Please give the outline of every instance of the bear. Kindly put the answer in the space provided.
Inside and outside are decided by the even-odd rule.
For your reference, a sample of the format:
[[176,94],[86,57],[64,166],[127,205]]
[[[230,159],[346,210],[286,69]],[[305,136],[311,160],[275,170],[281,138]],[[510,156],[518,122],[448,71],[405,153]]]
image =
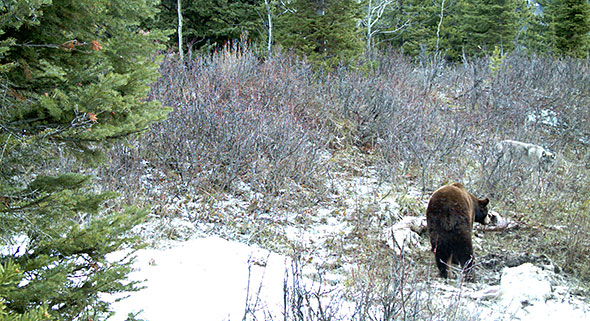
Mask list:
[[488,225],[492,220],[487,208],[489,198],[479,199],[467,191],[461,183],[453,183],[440,188],[433,193],[429,201],[426,212],[427,225],[431,246],[441,277],[448,278],[448,268],[452,263],[459,264],[465,272],[466,280],[473,281],[473,270],[474,257],[473,259],[472,237],[473,221]]

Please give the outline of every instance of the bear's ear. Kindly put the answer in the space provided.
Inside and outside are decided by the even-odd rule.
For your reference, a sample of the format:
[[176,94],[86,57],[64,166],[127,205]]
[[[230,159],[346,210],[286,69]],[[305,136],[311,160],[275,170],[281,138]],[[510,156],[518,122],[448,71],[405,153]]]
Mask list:
[[488,205],[489,201],[489,200],[490,199],[486,198],[482,200],[479,200],[480,206],[484,207]]

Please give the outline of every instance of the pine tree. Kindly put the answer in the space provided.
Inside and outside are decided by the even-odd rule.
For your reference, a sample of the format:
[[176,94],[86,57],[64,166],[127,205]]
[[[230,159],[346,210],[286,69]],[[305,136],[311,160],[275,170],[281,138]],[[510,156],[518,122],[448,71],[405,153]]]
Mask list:
[[578,57],[586,56],[586,50],[590,49],[589,47],[590,19],[590,3],[586,0],[565,0],[559,1],[553,0],[548,4],[545,12],[547,15],[546,19],[550,27],[552,39],[552,46],[557,54],[563,54]]
[[9,297],[11,292],[15,291],[21,279],[23,278],[22,273],[17,265],[9,261],[4,264],[0,264],[0,321],[33,321],[50,320],[52,319],[48,312],[46,306],[34,308],[24,313],[15,313],[12,311],[7,311],[4,298]]
[[405,53],[415,56],[424,51],[431,53],[437,51],[443,54],[447,60],[455,61],[460,60],[464,53],[469,56],[490,53],[497,45],[507,51],[513,48],[519,22],[516,7],[516,0],[479,0],[475,1],[457,0],[405,0],[397,12],[391,12],[390,21],[402,21],[407,27],[400,31],[399,35],[392,43],[396,46],[402,47]]
[[[251,40],[257,40],[262,39],[261,28],[262,20],[260,16],[263,4],[256,0],[240,0],[236,1],[224,0],[182,0],[183,29],[183,42],[188,46],[197,50],[212,50],[223,46],[227,43],[241,38],[244,34]],[[154,26],[164,29],[176,30],[178,20],[177,15],[177,0],[162,0],[159,6],[160,11]],[[177,41],[171,41],[171,45],[177,45]]]
[[430,53],[437,51],[441,52],[450,60],[458,60],[461,54],[461,45],[464,38],[458,29],[462,5],[461,1],[438,0],[434,1],[428,0],[407,0],[405,4],[404,12],[407,17],[406,20],[409,27],[401,34],[398,44],[403,48],[404,52],[412,56],[416,56],[423,51]]
[[461,14],[460,25],[461,34],[464,37],[462,43],[462,51],[469,56],[480,54],[490,54],[496,45],[506,51],[513,49],[518,23],[516,8],[516,1],[512,0],[478,0],[476,1],[464,1]]
[[529,53],[547,53],[550,51],[551,43],[550,29],[548,23],[545,21],[542,6],[537,3],[539,2],[531,3],[527,0],[519,0],[517,4],[518,30],[515,39],[515,44],[519,49]]
[[276,40],[284,49],[292,49],[300,55],[305,56],[318,65],[331,67],[343,62],[351,62],[362,53],[362,44],[357,24],[359,13],[359,4],[353,0],[318,0],[296,0],[291,3],[286,14],[277,19],[277,31]]
[[91,183],[91,177],[83,174],[85,166],[99,164],[105,147],[126,136],[143,131],[153,122],[163,119],[167,112],[157,101],[144,100],[149,88],[149,83],[157,78],[157,59],[153,55],[165,39],[158,30],[140,30],[139,23],[154,14],[155,0],[11,0],[0,2],[0,245],[0,319],[30,320],[96,318],[108,311],[108,304],[101,301],[99,293],[114,293],[133,289],[137,284],[125,280],[130,267],[128,258],[108,261],[106,255],[134,244],[137,240],[128,233],[131,228],[144,218],[144,212],[133,208],[123,210],[105,209],[104,204],[117,196],[111,192],[98,192]]

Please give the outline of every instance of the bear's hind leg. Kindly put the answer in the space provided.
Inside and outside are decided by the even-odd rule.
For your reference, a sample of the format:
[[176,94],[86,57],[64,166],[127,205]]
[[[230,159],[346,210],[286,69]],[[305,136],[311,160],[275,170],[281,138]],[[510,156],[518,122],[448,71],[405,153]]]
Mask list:
[[442,248],[440,247],[436,249],[435,254],[436,263],[439,270],[440,276],[443,278],[448,278],[448,270],[449,266],[451,263],[452,259],[452,255],[448,249]]

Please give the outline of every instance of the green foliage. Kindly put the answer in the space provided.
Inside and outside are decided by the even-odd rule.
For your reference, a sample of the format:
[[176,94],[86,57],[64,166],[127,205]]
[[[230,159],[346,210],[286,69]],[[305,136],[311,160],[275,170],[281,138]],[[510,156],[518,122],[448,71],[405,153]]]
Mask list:
[[499,46],[505,51],[512,50],[517,28],[516,1],[512,0],[479,0],[477,1],[464,1],[460,21],[460,30],[463,36],[462,49],[469,57],[480,53],[488,54],[495,46]]
[[7,311],[5,304],[4,298],[9,296],[12,292],[16,291],[18,284],[22,278],[22,272],[16,264],[12,261],[8,261],[3,264],[0,264],[0,321],[11,321],[15,320],[24,321],[51,320],[51,316],[47,312],[47,308],[44,306],[35,309],[22,314],[15,313],[12,311]]
[[73,319],[85,316],[95,318],[108,311],[108,304],[101,301],[99,294],[132,290],[137,284],[124,281],[130,269],[129,258],[113,262],[106,259],[107,254],[135,245],[137,240],[129,235],[129,230],[146,216],[143,211],[131,208],[123,211],[107,210],[103,206],[117,196],[113,193],[93,191],[90,177],[83,174],[84,164],[95,164],[100,160],[104,147],[122,137],[145,130],[151,123],[163,119],[168,111],[156,101],[145,100],[151,82],[158,77],[156,51],[164,48],[159,43],[165,39],[160,31],[143,32],[139,23],[154,15],[155,1],[135,0],[101,1],[87,0],[13,0],[0,3],[0,244],[4,249],[0,257],[2,269],[0,295],[0,317],[9,320],[47,320],[51,317]]
[[[370,23],[366,16],[371,14],[371,42],[383,46],[391,45],[402,49],[411,56],[440,52],[450,61],[460,61],[464,53],[468,56],[483,56],[489,54],[497,45],[505,52],[510,52],[516,46],[529,52],[552,52],[580,57],[589,49],[588,34],[590,30],[590,4],[585,0],[540,0],[534,3],[526,0],[408,0],[389,3],[382,12],[368,10],[369,1],[302,0],[284,1],[268,0],[272,17],[274,41],[286,50],[293,50],[299,55],[308,57],[319,65],[332,66],[343,60],[349,62],[360,55],[362,46],[360,42],[367,30],[360,30],[359,25]],[[207,51],[218,48],[233,40],[244,38],[262,43],[267,40],[267,10],[263,1],[193,0],[183,0],[184,42],[190,47]],[[155,21],[145,21],[142,25],[148,29],[153,27],[174,30],[177,26],[177,0],[163,0],[159,7],[160,11]],[[373,10],[380,5],[382,1],[370,1]],[[57,76],[60,70],[48,70]],[[174,37],[170,44],[177,45]]]
[[461,59],[462,55],[472,56],[488,54],[495,46],[500,46],[505,51],[513,48],[513,43],[517,29],[516,2],[512,0],[494,1],[483,0],[473,1],[435,1],[413,0],[408,2],[405,13],[408,17],[408,26],[404,31],[397,43],[403,47],[405,52],[416,56],[422,51],[432,52],[439,50],[444,53],[447,59],[456,61]]
[[585,56],[590,44],[589,34],[590,32],[590,3],[586,0],[573,0],[555,1],[549,3],[546,10],[548,23],[550,27],[552,39],[552,46],[556,53],[576,57],[581,57]]
[[403,47],[404,52],[412,56],[416,56],[422,53],[432,53],[438,51],[444,53],[446,57],[452,60],[457,60],[461,55],[461,50],[462,42],[465,37],[460,29],[460,23],[464,5],[462,1],[444,1],[409,0],[403,10],[404,17],[396,17],[395,20],[403,20],[407,21],[406,25],[399,37],[393,41],[394,45]]
[[502,52],[498,46],[497,45],[494,49],[494,50],[490,56],[490,64],[489,66],[492,77],[496,76],[499,71],[504,63],[504,61],[506,57]]
[[549,32],[549,27],[545,20],[542,7],[530,3],[526,0],[521,0],[517,2],[517,18],[519,22],[518,29],[515,40],[515,44],[519,50],[523,50],[528,53],[548,53],[550,50],[550,46],[551,42]]
[[[183,30],[183,42],[189,46],[199,50],[210,50],[223,47],[227,43],[241,38],[242,34],[247,34],[249,39],[255,40],[260,39],[259,25],[262,21],[259,15],[262,11],[260,2],[249,0],[232,1],[226,0],[182,0]],[[177,10],[177,0],[162,0],[159,6],[160,12],[153,26],[163,29],[177,30],[178,23]],[[171,46],[177,46],[177,35],[170,40]]]
[[576,57],[581,57],[585,56],[590,44],[590,40],[588,36],[590,29],[590,5],[586,0],[574,1],[538,0],[539,7],[527,4],[518,7],[524,9],[518,11],[520,19],[523,23],[517,39],[518,44],[527,51],[547,54],[566,55]]
[[362,46],[356,22],[359,14],[359,4],[355,1],[350,0],[336,1],[325,1],[319,2],[312,0],[298,0],[290,3],[287,13],[277,18],[277,31],[276,40],[283,48],[295,50],[297,54],[307,57],[318,66],[333,67],[342,62],[351,62],[361,54]]
[[[401,47],[405,53],[414,56],[419,55],[421,47],[427,47],[434,52],[436,45],[436,29],[438,21],[437,16],[441,10],[431,1],[411,0],[406,2],[399,12],[389,12],[385,19],[389,21],[407,21],[406,26],[400,31],[399,36],[390,41],[396,47]],[[382,41],[386,40],[382,38]]]
[[[320,65],[332,66],[343,60],[350,61],[359,56],[362,49],[361,40],[367,31],[358,27],[369,22],[366,17],[371,14],[371,42],[367,48],[371,48],[373,44],[403,48],[405,53],[413,56],[441,52],[447,60],[460,61],[464,53],[468,56],[482,56],[490,54],[495,46],[499,46],[503,52],[510,52],[515,46],[528,52],[551,52],[580,57],[589,49],[590,5],[587,0],[539,0],[533,3],[526,0],[410,0],[389,2],[383,11],[368,11],[369,2],[373,10],[384,1],[324,0],[304,0],[284,1],[268,0],[272,17],[274,41],[286,50],[293,50],[298,54],[309,58]],[[184,43],[197,49],[208,50],[219,48],[229,41],[244,38],[262,43],[267,41],[267,12],[264,1],[242,0],[238,1],[218,0],[214,1],[196,0],[183,0],[182,7],[184,22]],[[155,21],[145,21],[142,25],[148,29],[153,27],[174,30],[177,26],[177,0],[163,0],[159,7],[160,11]],[[60,70],[50,70],[56,76]],[[177,45],[174,37],[170,44]]]
[[161,47],[153,42],[161,39],[161,33],[155,31],[147,35],[141,34],[138,25],[140,17],[152,14],[153,10],[141,0],[136,3],[127,1],[73,1],[59,0],[50,5],[40,6],[38,15],[33,20],[39,25],[25,24],[19,27],[19,23],[8,20],[0,27],[3,31],[2,40],[13,42],[8,46],[4,46],[5,53],[1,64],[14,64],[11,73],[3,73],[3,83],[8,85],[2,89],[6,95],[2,110],[2,120],[7,129],[26,131],[28,136],[43,133],[45,139],[80,148],[88,142],[114,138],[143,130],[152,122],[163,118],[165,113],[155,101],[141,101],[149,89],[148,84],[157,78],[156,63],[150,60],[150,54]]

